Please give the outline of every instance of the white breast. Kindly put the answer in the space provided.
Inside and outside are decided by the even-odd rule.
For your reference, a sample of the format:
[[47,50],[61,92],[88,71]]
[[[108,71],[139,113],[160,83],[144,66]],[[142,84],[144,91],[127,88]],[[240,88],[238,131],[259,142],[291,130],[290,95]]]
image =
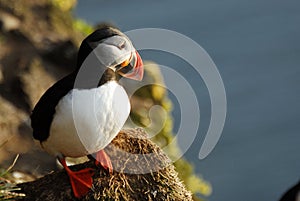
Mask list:
[[45,142],[41,143],[45,150],[54,155],[62,154],[65,156],[74,157],[78,157],[97,152],[102,149],[111,142],[112,139],[116,136],[123,126],[130,112],[130,104],[126,93],[122,86],[121,86],[113,80],[99,87],[87,90],[74,89],[61,99],[57,106],[55,115],[51,125],[49,138]]

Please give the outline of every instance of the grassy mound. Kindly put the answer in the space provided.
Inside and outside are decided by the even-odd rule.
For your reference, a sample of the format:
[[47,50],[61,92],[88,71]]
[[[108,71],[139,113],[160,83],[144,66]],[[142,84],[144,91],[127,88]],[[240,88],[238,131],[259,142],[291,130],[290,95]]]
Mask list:
[[[157,201],[164,200],[172,200],[177,201],[188,200],[192,200],[191,194],[179,179],[175,170],[168,157],[162,152],[160,148],[149,140],[143,130],[139,129],[129,129],[120,132],[118,136],[113,141],[106,149],[107,154],[110,156],[115,170],[111,176],[104,168],[95,166],[93,160],[82,164],[77,165],[70,167],[74,170],[79,170],[83,168],[90,167],[95,169],[94,182],[94,188],[84,197],[80,200],[122,200],[127,201],[153,200]],[[73,195],[67,174],[63,169],[45,176],[35,181],[18,185],[27,196],[22,200],[53,201],[74,200]]]

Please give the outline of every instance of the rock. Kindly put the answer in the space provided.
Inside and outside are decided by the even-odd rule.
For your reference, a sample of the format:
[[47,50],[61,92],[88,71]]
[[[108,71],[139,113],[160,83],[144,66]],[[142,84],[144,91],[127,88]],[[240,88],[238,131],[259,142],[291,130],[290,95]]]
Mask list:
[[[73,25],[74,19],[71,14],[66,8],[71,8],[77,1],[67,1],[72,4],[57,4],[61,1],[35,0],[28,0],[24,1],[12,0],[7,1],[0,1],[0,149],[0,161],[2,167],[6,168],[17,153],[26,153],[34,147],[30,125],[29,116],[33,107],[44,92],[58,79],[75,68],[77,47],[84,36],[80,31],[76,30]],[[50,169],[40,164],[39,169],[41,170],[38,174]],[[23,158],[23,154],[18,161],[17,166],[22,162]]]

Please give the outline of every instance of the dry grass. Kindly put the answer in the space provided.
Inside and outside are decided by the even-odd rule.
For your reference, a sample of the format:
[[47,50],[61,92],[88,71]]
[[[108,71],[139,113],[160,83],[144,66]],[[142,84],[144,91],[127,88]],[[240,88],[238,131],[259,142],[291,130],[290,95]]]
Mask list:
[[0,170],[0,201],[4,201],[13,200],[24,197],[26,195],[22,193],[17,193],[14,191],[16,191],[20,190],[20,188],[16,186],[17,185],[6,178],[9,177],[9,173],[14,166],[16,162],[18,159],[19,155],[17,155],[14,160],[11,166],[10,166],[5,170]]

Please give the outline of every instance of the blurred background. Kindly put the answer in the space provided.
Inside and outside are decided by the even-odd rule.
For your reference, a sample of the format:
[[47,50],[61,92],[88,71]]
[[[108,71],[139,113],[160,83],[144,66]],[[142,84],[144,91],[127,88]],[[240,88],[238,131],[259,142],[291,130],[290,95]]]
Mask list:
[[[144,53],[143,56],[158,63],[172,67],[182,74],[192,85],[198,97],[201,113],[200,129],[197,137],[192,146],[185,155],[196,167],[196,171],[202,174],[204,178],[211,182],[213,189],[213,193],[208,199],[212,201],[225,200],[262,201],[277,200],[286,188],[296,183],[300,178],[300,27],[300,1],[290,0],[284,2],[276,0],[254,1],[237,0],[215,1],[185,1],[177,0],[155,1],[136,0],[130,1],[115,1],[79,0],[74,13],[93,25],[101,21],[108,21],[117,25],[124,31],[141,28],[151,27],[169,29],[183,34],[194,40],[206,50],[215,62],[223,79],[226,90],[228,102],[228,110],[226,124],[221,138],[214,151],[204,160],[198,160],[198,153],[210,119],[210,103],[207,90],[200,77],[185,63],[177,58],[159,53]],[[180,122],[174,111],[175,125]]]
[[[26,133],[26,115],[42,92],[36,92],[36,87],[45,88],[70,69],[53,67],[71,63],[76,49],[83,35],[91,31],[90,25],[95,26],[100,23],[107,22],[114,24],[124,31],[142,28],[160,28],[173,30],[191,38],[206,50],[217,66],[224,83],[227,95],[228,109],[226,123],[220,140],[211,154],[203,160],[197,158],[210,121],[210,101],[207,89],[200,76],[184,61],[170,54],[156,51],[141,51],[144,60],[152,61],[157,64],[171,67],[184,76],[193,88],[197,96],[201,113],[200,127],[196,138],[192,145],[184,155],[188,162],[194,166],[193,174],[198,177],[202,190],[194,190],[201,197],[211,201],[230,200],[240,200],[247,201],[258,200],[263,201],[278,200],[287,189],[298,182],[300,178],[300,133],[300,2],[295,0],[280,1],[276,0],[254,1],[237,0],[215,1],[181,1],[177,0],[153,1],[140,0],[122,1],[86,0],[66,1],[52,0],[53,4],[66,12],[64,15],[56,11],[49,16],[41,14],[49,7],[38,7],[40,3],[30,0],[38,6],[34,10],[39,20],[35,26],[31,23],[37,18],[32,17],[25,28],[26,21],[21,25],[23,15],[9,16],[13,13],[22,13],[20,3],[16,3],[0,13],[2,31],[7,38],[1,36],[2,43],[8,45],[0,47],[2,70],[1,99],[6,100],[1,102],[1,135],[4,136],[3,132],[9,126],[7,118],[14,118],[10,115],[4,115],[19,112],[24,115],[8,121],[20,122],[18,129],[5,133],[6,137],[13,133]],[[180,100],[176,100],[176,94],[169,93],[168,97],[172,102],[173,129],[171,133],[175,134],[180,124]],[[78,19],[72,26],[80,30],[82,35],[75,34],[70,37],[69,31],[64,28],[69,23],[66,10]],[[7,57],[12,50],[15,54],[34,52],[46,61],[42,60],[44,68],[39,68],[41,62],[38,58],[32,61],[32,54],[25,54],[25,58]],[[18,90],[18,81],[36,80],[35,85],[28,84],[24,90]],[[68,50],[63,60],[56,60],[62,49]],[[38,78],[50,70],[49,76],[40,83]],[[5,64],[12,66],[18,61],[18,69],[4,68]],[[17,97],[21,99],[28,99],[23,105],[13,100]],[[42,16],[45,21],[52,20],[52,27],[41,20]],[[22,46],[12,47],[11,44],[19,41]],[[3,158],[12,151],[5,149]],[[7,99],[16,109],[6,103]],[[22,31],[15,31],[22,25]],[[22,153],[27,150],[17,150]],[[178,166],[178,172],[183,167]]]

